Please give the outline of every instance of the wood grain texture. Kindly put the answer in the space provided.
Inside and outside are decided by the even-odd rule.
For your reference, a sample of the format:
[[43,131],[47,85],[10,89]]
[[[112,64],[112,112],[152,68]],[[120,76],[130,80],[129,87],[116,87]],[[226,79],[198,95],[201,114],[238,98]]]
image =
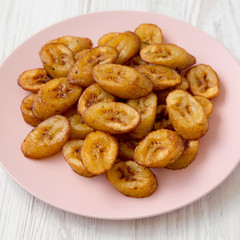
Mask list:
[[[32,196],[11,179],[0,166],[0,240],[33,240],[85,239],[89,240],[94,239],[102,240],[109,239],[124,240],[129,239],[140,240],[138,239],[151,240],[157,239],[166,240],[203,240],[238,240],[240,235],[240,206],[239,202],[240,196],[240,166],[238,166],[228,179],[214,191],[202,199],[186,207],[168,214],[146,219],[127,221],[114,221],[98,220],[75,215],[54,208]],[[111,10],[134,10],[154,12],[181,20],[191,24],[201,29],[215,38],[227,48],[240,63],[240,0],[178,0],[174,1],[164,0],[120,0],[75,0],[44,0],[40,1],[34,0],[0,0],[0,7],[1,11],[0,18],[0,65],[13,50],[33,34],[61,20],[91,12]]]

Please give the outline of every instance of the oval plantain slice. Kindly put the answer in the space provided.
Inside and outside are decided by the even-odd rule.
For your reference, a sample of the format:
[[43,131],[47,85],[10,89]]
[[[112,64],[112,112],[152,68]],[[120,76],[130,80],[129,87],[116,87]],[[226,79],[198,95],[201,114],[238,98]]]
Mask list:
[[75,54],[80,51],[84,49],[88,49],[92,47],[92,43],[90,39],[88,38],[79,37],[73,36],[63,36],[52,40],[45,44],[56,43],[58,43],[63,44],[69,48],[73,53],[74,54]]
[[108,46],[112,46],[110,47],[116,48],[119,53],[119,55],[115,62],[117,64],[122,64],[128,61],[131,57],[135,56],[138,52],[140,47],[140,40],[137,35],[132,32],[128,31],[128,32],[121,33],[118,35],[110,39],[106,44]]
[[157,106],[156,115],[156,117],[153,128],[156,130],[161,129],[168,129],[173,130],[173,128],[170,120],[168,115],[167,108],[165,104],[161,104]]
[[122,161],[115,163],[111,169],[105,174],[108,180],[114,187],[117,190],[124,195],[131,197],[138,198],[142,198],[147,197],[153,194],[157,190],[158,184],[156,177],[150,169],[140,165],[133,161],[129,160],[130,161]]
[[183,90],[175,90],[168,94],[167,101],[167,110],[172,124],[176,132],[186,139],[191,140],[198,139],[204,135],[205,135],[208,129],[208,122],[206,114],[203,109],[200,103],[189,93]]
[[69,82],[75,85],[78,85],[83,87],[87,87],[91,85],[95,82],[91,73],[91,70],[95,65],[100,64],[112,63],[113,62],[117,59],[118,55],[118,53],[116,49],[108,46],[101,46],[93,48],[89,51],[81,58],[76,62],[69,72],[68,77]]
[[37,95],[35,94],[31,94],[27,96],[23,99],[23,100],[20,107],[22,115],[25,121],[26,122],[31,125],[35,127],[41,122],[43,121],[43,120],[37,117],[33,114],[32,107],[33,102],[35,99]]
[[47,71],[49,75],[53,78],[66,77],[69,71],[74,64],[74,57],[72,51],[66,46],[62,44],[58,43],[52,43],[50,44],[44,45],[40,51],[40,56],[42,63],[44,67]]
[[132,107],[126,104],[119,102],[98,102],[90,107],[81,114],[83,118],[85,123],[92,128],[100,131],[104,131],[113,134],[119,134],[129,132],[134,129],[140,122],[140,114]]
[[140,38],[141,42],[141,49],[146,46],[150,44],[154,44],[157,43],[161,44],[163,40],[163,37],[161,29],[156,25],[154,24],[143,23],[145,24],[141,24],[134,30],[135,34]]
[[78,113],[81,114],[88,108],[92,105],[98,102],[112,102],[116,101],[116,98],[105,91],[96,83],[97,84],[94,84],[85,89],[78,101]]
[[117,64],[105,64],[103,65],[99,65],[95,66],[92,70],[92,74],[95,80],[104,90],[113,95],[125,99],[142,97],[148,95],[152,91],[153,85],[152,81],[143,75],[133,68]]
[[177,159],[172,163],[166,166],[166,168],[174,170],[182,169],[185,168],[190,165],[195,158],[197,154],[199,147],[199,140],[189,140],[191,141],[187,141],[185,148],[183,152],[178,159]]
[[91,128],[86,124],[84,122],[82,116],[78,114],[76,105],[75,106],[71,108],[63,115],[66,117],[67,117],[70,123],[70,127],[71,127],[69,139],[85,139],[85,137],[91,132],[95,130]]
[[168,67],[159,65],[155,65],[147,64],[148,65],[144,65],[136,66],[135,69],[151,80],[153,83],[153,91],[157,91],[164,90],[164,89],[176,86],[176,85],[181,83],[181,77],[175,70]]
[[141,118],[141,122],[133,131],[129,132],[129,134],[132,138],[141,139],[144,137],[152,130],[156,115],[157,102],[157,98],[156,94],[152,92],[148,95],[144,97],[136,99],[131,99],[126,102],[128,105],[136,109],[139,113]]
[[91,173],[95,175],[99,175],[107,171],[112,167],[114,163],[117,158],[118,152],[118,144],[115,138],[109,134],[101,131],[97,131],[89,134],[84,141],[81,151],[81,157],[84,165],[87,170]]
[[145,47],[140,51],[140,55],[144,61],[145,61],[152,64],[158,64],[166,66],[175,69],[180,70],[188,67],[194,64],[195,64],[196,60],[194,56],[190,55],[186,50],[174,44],[152,44]]
[[70,107],[74,105],[75,103],[79,98],[82,91],[81,87],[75,86],[74,86],[68,82],[67,78],[63,77],[64,78],[57,78],[50,81],[43,86],[39,91],[36,98],[33,102],[33,114],[39,118],[46,119],[51,116],[58,114],[61,114],[67,111]]
[[120,34],[122,33],[119,32],[111,32],[104,34],[98,41],[98,46],[102,46],[107,44],[111,39],[119,35]]
[[193,95],[198,95],[211,99],[217,96],[219,92],[219,81],[218,76],[214,70],[208,65],[203,64],[199,64],[199,65],[193,67],[187,72],[186,77],[189,83],[190,87],[190,91],[191,91]]
[[146,136],[137,146],[135,149],[134,160],[139,164],[148,167],[164,167],[169,164],[175,161],[182,153],[184,149],[185,144],[181,137],[174,131],[165,129],[161,129],[159,130],[153,131]]
[[36,68],[38,69],[33,69],[25,71],[19,76],[18,81],[18,85],[22,87],[25,90],[30,91],[34,93],[37,93],[42,86],[47,82],[51,80],[51,78],[49,77],[47,72],[46,69],[42,68]]
[[84,49],[76,53],[74,56],[75,61],[76,61],[83,57],[86,53],[90,51],[92,49],[86,48],[88,49]]
[[208,119],[211,115],[213,111],[213,106],[212,102],[208,99],[202,96],[194,96],[195,99],[202,105],[203,109],[206,114],[206,115]]
[[68,120],[63,116],[59,115],[54,116],[49,118],[42,122],[35,128],[30,132],[24,140],[21,146],[22,153],[28,158],[39,159],[54,155],[55,153],[59,152],[67,141],[69,136],[70,130],[70,124]]
[[83,164],[82,160],[81,159],[81,149],[83,145],[83,140],[70,140],[66,142],[66,143],[63,147],[62,151],[65,159],[66,161],[72,169],[73,171],[82,176],[89,177],[93,177],[94,175],[87,171]]

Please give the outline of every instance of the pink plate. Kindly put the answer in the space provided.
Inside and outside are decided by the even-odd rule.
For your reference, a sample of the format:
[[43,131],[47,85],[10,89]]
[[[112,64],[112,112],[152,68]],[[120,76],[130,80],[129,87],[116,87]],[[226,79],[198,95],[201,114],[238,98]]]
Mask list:
[[[240,151],[238,138],[240,134],[239,124],[240,120],[240,113],[237,109],[240,101],[239,86],[240,68],[238,64],[225,48],[214,39],[196,28],[182,22],[155,14],[129,11],[114,11],[88,14],[66,20],[50,27],[38,33],[25,42],[14,51],[0,68],[1,83],[0,96],[1,121],[0,128],[0,160],[3,167],[13,179],[34,196],[51,205],[67,211],[85,216],[103,219],[135,219],[163,214],[183,207],[201,198],[214,189],[227,178],[239,162]],[[220,81],[220,95],[213,100],[214,111],[210,119],[210,128],[206,136],[201,139],[199,154],[192,164],[184,170],[175,171],[164,169],[153,169],[159,181],[158,190],[150,197],[142,199],[129,198],[120,194],[108,183],[104,175],[89,179],[79,176],[72,171],[63,158],[61,153],[44,160],[32,160],[24,157],[21,152],[20,146],[24,138],[32,128],[23,121],[20,110],[20,104],[24,96],[28,94],[17,85],[17,77],[25,70],[42,66],[38,54],[41,46],[49,40],[64,35],[73,35],[91,38],[95,46],[99,37],[108,32],[134,30],[140,23],[154,23],[161,27],[164,37],[164,41],[174,43],[184,48],[197,58],[197,63],[203,63],[211,65],[219,75]]]

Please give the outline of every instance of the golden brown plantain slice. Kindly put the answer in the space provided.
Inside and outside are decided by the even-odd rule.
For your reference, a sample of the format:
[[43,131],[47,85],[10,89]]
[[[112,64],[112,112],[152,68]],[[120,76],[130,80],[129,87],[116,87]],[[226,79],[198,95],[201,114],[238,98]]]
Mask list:
[[129,160],[134,158],[134,153],[136,145],[137,147],[138,142],[137,140],[130,137],[129,134],[120,134],[116,136],[119,144],[119,150],[118,157],[121,159]]
[[68,77],[69,82],[75,85],[78,85],[83,87],[87,87],[91,85],[95,82],[91,73],[91,70],[95,65],[100,64],[112,63],[113,62],[117,59],[118,55],[118,53],[116,49],[108,46],[99,46],[101,47],[96,47],[87,52],[85,55],[76,62],[69,72]]
[[199,64],[199,65],[192,67],[187,73],[186,77],[189,83],[190,87],[190,91],[191,91],[193,95],[198,95],[211,99],[217,96],[219,92],[219,81],[218,76],[216,73],[209,65]]
[[49,118],[42,122],[35,128],[30,132],[24,140],[21,146],[22,153],[28,158],[39,159],[54,155],[56,153],[61,150],[64,145],[67,141],[69,136],[70,130],[70,125],[68,120],[64,116],[58,115]]
[[158,64],[166,66],[175,69],[180,70],[188,67],[194,64],[195,64],[196,60],[194,56],[190,55],[186,50],[174,44],[153,44],[145,47],[140,51],[140,55],[144,61],[145,61],[152,64]]
[[20,86],[25,90],[30,91],[34,93],[37,93],[40,88],[47,82],[52,79],[48,76],[46,69],[42,68],[36,68],[38,69],[33,69],[25,71],[19,76],[18,81],[18,85]]
[[177,159],[172,163],[166,166],[166,168],[176,170],[185,168],[190,165],[195,158],[197,154],[199,147],[199,140],[189,140],[191,141],[187,141],[185,148],[183,152],[178,159]]
[[63,36],[61,37],[50,41],[46,44],[54,43],[58,43],[63,44],[69,48],[73,53],[74,54],[75,54],[80,51],[84,49],[88,49],[92,47],[92,43],[90,39],[89,38],[85,38],[73,36]]
[[212,102],[208,99],[202,96],[194,96],[195,99],[202,105],[203,109],[206,114],[206,115],[208,119],[211,115],[213,110],[213,106]]
[[98,46],[102,46],[107,44],[111,39],[119,35],[120,34],[122,33],[119,32],[111,32],[104,34],[98,41]]
[[164,90],[164,89],[176,86],[176,85],[181,83],[181,76],[174,70],[168,67],[159,65],[154,65],[149,64],[145,65],[142,65],[135,67],[135,69],[151,80],[153,83],[153,91],[157,91]]
[[76,61],[83,57],[86,53],[90,51],[92,49],[87,48],[89,49],[84,49],[76,53],[74,56],[75,61]]
[[105,174],[108,180],[118,191],[124,195],[131,197],[138,198],[142,198],[147,197],[153,194],[156,190],[158,186],[157,178],[150,169],[140,165],[135,162],[130,160],[131,161],[122,161],[115,163],[111,169]]
[[139,125],[140,121],[140,114],[133,108],[126,104],[119,102],[98,102],[90,107],[81,114],[86,124],[94,129],[107,132],[113,134],[119,134],[129,132],[134,129]]
[[168,94],[167,101],[167,108],[171,122],[176,132],[184,138],[190,140],[198,139],[203,136],[207,132],[208,128],[208,122],[206,114],[203,109],[200,103],[189,93],[183,90],[175,90]]
[[95,175],[98,175],[103,173],[107,171],[112,167],[114,163],[117,158],[118,152],[118,144],[115,138],[109,134],[100,131],[96,131],[89,134],[84,141],[81,151],[81,157],[84,165],[87,170],[91,173]]
[[173,130],[173,128],[170,120],[168,114],[167,109],[165,104],[161,104],[157,106],[156,115],[156,117],[153,128],[156,130],[161,129],[168,129]]
[[83,164],[82,160],[81,159],[81,149],[83,145],[83,140],[71,140],[67,141],[62,150],[64,157],[66,161],[72,169],[73,171],[82,176],[89,177],[93,177],[94,175],[87,171]]
[[122,33],[110,39],[106,44],[108,46],[112,46],[110,47],[116,48],[119,53],[119,55],[115,62],[117,64],[122,64],[126,62],[132,57],[138,53],[140,46],[140,40],[137,35],[132,32],[128,32],[130,31]]
[[61,114],[67,111],[70,107],[74,105],[75,103],[79,98],[82,91],[81,87],[75,86],[74,86],[68,82],[67,78],[63,77],[64,78],[57,78],[52,80],[47,83],[41,88],[37,94],[37,96],[33,103],[33,114],[39,118],[46,119],[51,116],[58,114]]
[[145,24],[140,24],[134,31],[136,35],[140,38],[141,42],[141,49],[146,46],[150,44],[154,44],[157,43],[161,44],[163,40],[163,37],[161,29],[156,25],[155,24],[151,24],[143,23]]
[[31,94],[27,96],[23,99],[23,100],[20,107],[21,109],[22,115],[25,121],[26,122],[31,125],[35,127],[36,126],[41,122],[42,122],[42,119],[39,118],[34,115],[32,111],[32,106],[34,99],[35,101],[36,95],[37,94]]
[[106,91],[115,96],[126,99],[133,98],[137,98],[145,96],[151,92],[153,87],[153,84],[150,79],[147,78],[136,70],[130,67],[125,66],[116,64],[106,64],[102,65],[97,65],[92,69],[92,73],[96,82]]
[[78,104],[78,113],[81,114],[88,108],[92,105],[98,102],[111,102],[116,101],[116,98],[105,91],[104,91],[97,83],[90,86],[86,89],[85,89],[83,93],[79,99]]
[[66,46],[62,44],[56,43],[52,43],[50,44],[44,45],[40,51],[40,56],[42,63],[44,67],[47,71],[49,75],[53,78],[66,77],[69,71],[74,64],[74,59],[72,51]]
[[128,105],[136,109],[139,113],[141,118],[141,122],[133,131],[129,132],[129,135],[133,138],[137,139],[141,139],[147,135],[152,129],[155,121],[157,104],[157,98],[156,94],[152,92],[148,95],[147,96],[136,99],[131,99],[126,102]]
[[69,139],[85,139],[85,137],[91,132],[95,130],[91,128],[86,124],[85,124],[81,116],[81,115],[78,114],[76,105],[75,106],[71,108],[63,115],[66,117],[67,117],[70,123],[71,130],[70,133]]

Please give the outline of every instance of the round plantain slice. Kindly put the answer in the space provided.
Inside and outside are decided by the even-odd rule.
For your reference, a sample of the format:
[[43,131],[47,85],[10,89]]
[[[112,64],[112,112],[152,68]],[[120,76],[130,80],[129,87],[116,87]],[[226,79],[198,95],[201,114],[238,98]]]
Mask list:
[[69,139],[85,139],[85,137],[91,132],[95,130],[91,128],[86,124],[84,122],[82,116],[78,114],[76,105],[75,106],[71,108],[63,115],[66,117],[67,117],[70,123],[70,127],[71,127]]
[[145,61],[152,64],[158,64],[166,66],[175,69],[180,70],[188,67],[194,64],[195,64],[196,60],[194,56],[190,55],[186,50],[174,44],[152,44],[145,47],[140,51],[140,55],[144,61]]
[[153,83],[153,91],[157,91],[164,90],[164,89],[176,86],[176,85],[181,83],[181,77],[175,70],[168,67],[159,65],[154,65],[149,64],[145,65],[142,65],[135,67],[135,69],[151,80]]
[[134,31],[136,35],[140,38],[141,42],[141,49],[146,46],[150,44],[154,44],[157,43],[161,44],[163,40],[163,37],[161,29],[156,25],[155,24],[143,23],[145,24],[140,24]]
[[107,44],[111,39],[119,35],[120,34],[122,33],[119,32],[111,32],[104,34],[98,41],[98,46],[102,46]]
[[186,146],[183,152],[179,158],[177,159],[172,163],[166,166],[166,168],[174,170],[177,170],[185,168],[190,165],[195,158],[197,154],[199,147],[199,140],[189,140],[191,141],[187,141]]
[[112,167],[114,163],[117,158],[118,152],[118,143],[114,137],[107,133],[101,131],[97,131],[89,134],[84,141],[83,145],[81,149],[81,158],[85,167],[90,173],[95,175],[99,175],[107,171]]
[[66,161],[72,169],[73,171],[82,176],[87,177],[93,177],[94,175],[87,171],[83,164],[82,160],[81,159],[81,149],[83,145],[83,140],[70,140],[66,142],[66,143],[63,147],[62,151],[65,159]]
[[183,90],[173,90],[168,96],[166,100],[167,104],[167,110],[172,124],[176,132],[184,138],[190,140],[198,139],[206,134],[208,127],[208,120],[206,114],[203,109],[200,103],[189,93]]
[[51,80],[51,78],[49,77],[47,72],[46,69],[42,68],[36,68],[38,69],[33,69],[25,71],[19,76],[18,81],[18,85],[22,87],[25,90],[29,91],[33,93],[37,93],[42,86],[47,82]]
[[137,146],[135,149],[134,160],[139,164],[148,167],[164,167],[169,164],[175,161],[182,153],[184,149],[185,145],[183,140],[175,131],[164,129],[153,131],[146,136]]
[[85,89],[78,101],[78,113],[81,114],[88,108],[92,105],[98,102],[112,102],[116,101],[116,98],[110,94],[105,91],[96,83],[97,84],[94,84]]
[[44,67],[47,71],[49,75],[53,78],[66,77],[69,71],[74,64],[74,57],[72,51],[66,46],[62,44],[58,43],[49,43],[51,44],[44,45],[40,51],[40,56],[42,63]]
[[55,39],[52,40],[47,43],[47,44],[54,43],[58,43],[63,44],[69,48],[73,53],[74,54],[75,54],[80,51],[84,49],[88,49],[92,47],[92,43],[90,39],[88,38],[79,37],[73,36],[62,36],[62,37]]
[[92,74],[95,80],[104,90],[113,95],[125,99],[142,97],[148,95],[152,91],[153,85],[152,81],[140,73],[136,70],[130,67],[117,64],[106,64],[100,65],[95,66],[92,70]]
[[114,187],[117,190],[124,195],[135,198],[142,198],[147,197],[153,194],[157,190],[158,184],[156,177],[150,169],[140,165],[133,161],[129,160],[130,161],[122,161],[115,163],[113,167],[105,174],[108,180]]
[[90,51],[92,49],[86,48],[88,49],[84,49],[76,53],[74,56],[75,61],[76,61],[83,57],[86,53]]
[[64,78],[57,78],[50,81],[43,86],[39,91],[36,98],[33,102],[33,114],[39,118],[43,119],[47,119],[49,117],[57,114],[61,114],[65,112],[72,106],[73,106],[80,96],[82,91],[81,87],[75,86],[74,86],[68,82],[67,78],[63,77]]
[[218,76],[214,70],[208,65],[203,64],[199,64],[199,65],[193,67],[187,72],[186,77],[189,83],[190,87],[190,91],[191,91],[193,95],[198,95],[211,99],[217,96],[219,92],[219,81]]
[[116,49],[108,46],[100,46],[92,49],[86,53],[85,52],[84,56],[79,59],[70,70],[68,74],[68,79],[70,83],[84,87],[87,87],[91,85],[95,82],[91,73],[91,68],[98,64],[103,64],[110,63],[114,62],[117,58],[118,57],[118,53]]
[[134,129],[139,125],[140,121],[140,114],[132,107],[124,103],[118,102],[98,102],[90,107],[82,113],[82,118],[83,116],[84,121],[88,126],[92,128],[100,131],[104,131],[113,134],[119,134],[129,132]]
[[35,116],[32,111],[32,106],[33,102],[35,99],[37,95],[35,94],[31,94],[27,96],[23,99],[23,100],[20,107],[22,115],[26,123],[27,123],[35,127],[41,122],[43,121],[43,120]]
[[133,131],[129,132],[129,135],[133,138],[137,139],[141,139],[147,135],[152,129],[155,121],[157,104],[157,98],[156,94],[152,92],[148,95],[147,96],[136,99],[131,99],[126,102],[128,105],[136,109],[139,113],[141,118],[141,122],[140,123]]
[[70,124],[68,120],[63,116],[59,115],[54,116],[49,118],[42,122],[35,128],[30,132],[24,140],[21,146],[22,153],[28,158],[39,159],[54,155],[55,153],[59,152],[67,141],[70,133]]
[[202,105],[203,109],[206,114],[206,115],[208,119],[211,115],[213,111],[213,106],[212,102],[208,99],[202,96],[194,96],[195,99]]
[[153,128],[154,130],[163,129],[168,129],[173,130],[172,123],[171,125],[171,120],[169,118],[167,108],[165,104],[161,104],[157,106],[156,115],[156,116]]

